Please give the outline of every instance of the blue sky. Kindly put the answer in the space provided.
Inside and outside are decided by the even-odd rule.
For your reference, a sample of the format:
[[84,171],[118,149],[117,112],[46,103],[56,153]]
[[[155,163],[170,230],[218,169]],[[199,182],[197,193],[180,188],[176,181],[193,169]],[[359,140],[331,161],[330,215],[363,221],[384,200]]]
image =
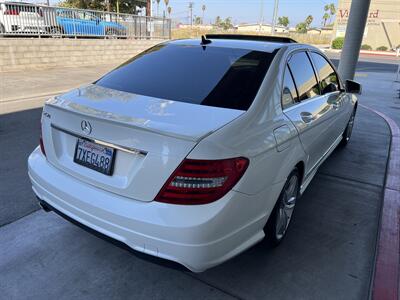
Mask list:
[[[261,2],[263,2],[264,9],[263,10],[265,22],[271,22],[273,13],[274,0],[229,0],[192,0],[194,4],[193,15],[202,16],[201,8],[204,3],[206,5],[205,18],[205,23],[213,22],[218,15],[223,18],[227,17],[231,17],[235,24],[241,22],[259,22],[260,18],[260,14]],[[290,21],[290,26],[294,26],[298,23],[302,21],[310,14],[314,17],[313,25],[317,26],[321,25],[322,17],[324,13],[323,9],[326,4],[333,3],[337,6],[337,0],[280,0],[279,5],[278,16],[288,16]],[[170,0],[169,6],[173,7],[171,17],[175,19],[179,19],[183,22],[188,22],[188,10],[189,0]],[[161,0],[160,5],[159,12],[161,15],[165,7],[164,0]],[[156,5],[154,5],[154,13],[156,10]]]

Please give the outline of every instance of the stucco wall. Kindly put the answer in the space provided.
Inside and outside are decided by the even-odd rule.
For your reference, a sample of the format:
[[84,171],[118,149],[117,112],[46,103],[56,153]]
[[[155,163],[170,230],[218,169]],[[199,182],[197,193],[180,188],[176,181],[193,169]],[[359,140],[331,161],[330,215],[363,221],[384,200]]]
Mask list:
[[[371,46],[374,50],[378,47],[385,46],[390,49],[400,45],[400,0],[371,0],[371,1],[366,28],[364,32],[363,43]],[[350,14],[351,0],[339,0],[335,24],[335,37],[344,36],[348,20]]]
[[77,66],[103,64],[121,63],[138,53],[156,44],[162,42],[162,40],[121,40],[99,39],[71,39],[65,38],[61,39],[43,38],[0,38],[0,71],[11,71],[37,69],[56,67]]

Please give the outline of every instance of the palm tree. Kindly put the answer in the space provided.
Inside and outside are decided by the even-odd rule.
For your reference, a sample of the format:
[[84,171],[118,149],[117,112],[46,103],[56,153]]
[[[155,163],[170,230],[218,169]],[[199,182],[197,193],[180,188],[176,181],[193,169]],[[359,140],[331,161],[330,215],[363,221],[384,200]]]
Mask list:
[[325,28],[328,18],[329,20],[330,15],[327,13],[325,13],[322,18],[323,18],[323,25]]
[[169,18],[171,18],[171,15],[170,17],[172,10],[173,9],[169,6],[168,6],[167,10]]
[[[168,8],[169,0],[164,0],[165,6],[167,8]],[[163,14],[164,19],[165,17],[166,11],[164,9]]]
[[326,24],[328,18],[330,24],[331,22],[332,17],[336,14],[336,8],[334,3],[330,3],[332,4],[326,4],[324,7],[324,9],[325,13],[323,17],[324,21],[324,27]]
[[334,3],[331,3],[329,6],[329,11],[331,16],[330,17],[330,21],[331,23],[331,19],[336,13],[336,8]]
[[204,24],[204,13],[206,9],[206,5],[203,4],[202,7],[202,24]]
[[313,17],[314,16],[310,15],[308,16],[307,17],[305,21],[306,27],[308,29],[313,21]]
[[159,6],[160,0],[156,0],[157,4],[157,18],[159,15]]

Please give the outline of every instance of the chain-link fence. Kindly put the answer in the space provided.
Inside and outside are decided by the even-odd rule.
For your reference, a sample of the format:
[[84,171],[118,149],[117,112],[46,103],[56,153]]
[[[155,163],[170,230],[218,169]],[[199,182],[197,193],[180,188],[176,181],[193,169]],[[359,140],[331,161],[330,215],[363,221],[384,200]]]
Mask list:
[[171,36],[171,20],[166,18],[140,16],[129,14],[97,11],[38,5],[14,2],[0,2],[0,36],[16,36],[83,37],[124,38],[169,39]]

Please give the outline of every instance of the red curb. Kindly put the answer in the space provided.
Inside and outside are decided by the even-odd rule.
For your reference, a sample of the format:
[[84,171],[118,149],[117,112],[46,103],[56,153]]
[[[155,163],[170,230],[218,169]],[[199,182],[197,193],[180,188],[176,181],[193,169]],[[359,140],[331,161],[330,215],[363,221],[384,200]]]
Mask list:
[[397,56],[396,52],[388,52],[372,51],[360,50],[360,54],[366,55],[377,56],[384,56],[395,57]]
[[399,290],[400,242],[400,129],[397,125],[391,118],[380,112],[363,105],[361,106],[379,115],[386,121],[390,128],[392,137],[391,141],[388,164],[387,168],[382,209],[381,213],[377,249],[377,254],[375,264],[375,271],[372,283],[372,299],[381,300],[399,300]]

